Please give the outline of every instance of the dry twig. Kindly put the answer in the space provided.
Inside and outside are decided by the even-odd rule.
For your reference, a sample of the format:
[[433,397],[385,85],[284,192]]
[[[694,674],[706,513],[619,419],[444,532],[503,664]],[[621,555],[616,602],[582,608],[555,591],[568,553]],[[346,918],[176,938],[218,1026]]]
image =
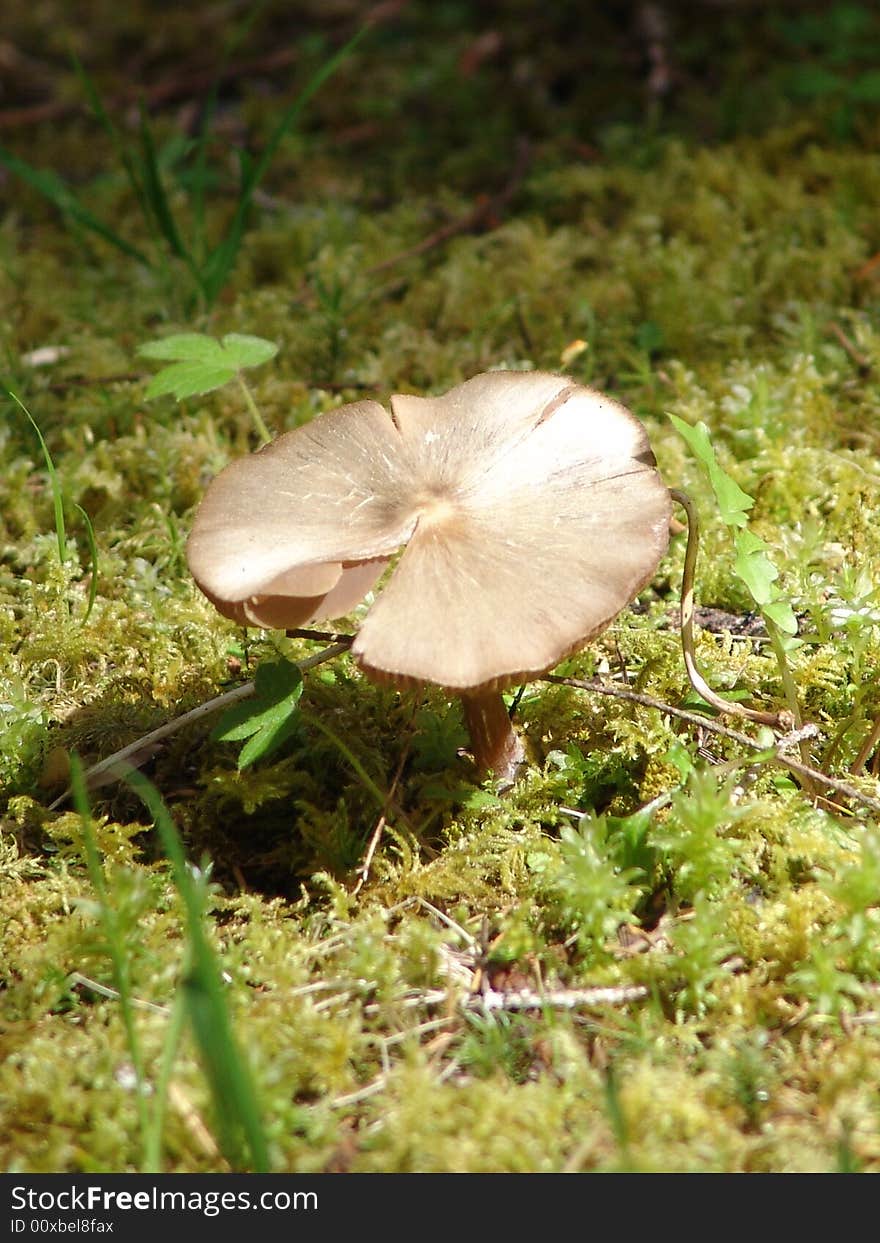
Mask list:
[[[297,50],[291,47],[282,47],[262,56],[227,65],[218,73],[216,67],[201,69],[190,69],[167,78],[146,91],[137,83],[130,84],[116,97],[106,102],[107,110],[112,114],[143,98],[148,108],[155,108],[181,99],[192,100],[208,91],[217,83],[224,85],[249,75],[273,72],[287,68],[297,59]],[[0,129],[16,129],[49,121],[57,121],[65,117],[88,110],[85,99],[60,98],[33,105],[0,110]]]
[[695,507],[689,496],[681,490],[671,488],[670,495],[687,513],[688,533],[683,574],[681,600],[681,637],[684,663],[690,682],[699,695],[708,703],[719,711],[728,714],[738,715],[765,725],[788,728],[790,715],[786,710],[779,712],[769,712],[751,709],[736,702],[726,700],[713,691],[697,667],[695,651],[694,624],[694,586],[699,534],[698,520]]
[[[177,718],[159,727],[85,770],[83,777],[87,789],[94,786],[96,779],[108,773],[122,771],[126,767],[136,767],[155,752],[155,744],[176,733],[205,716],[214,713],[254,694],[255,683],[250,681],[206,702]],[[296,663],[302,671],[312,668],[346,651],[349,646],[348,642],[338,642],[308,658]],[[73,791],[69,787],[49,805],[49,810],[55,810],[65,802]]]
[[406,762],[408,758],[411,744],[411,739],[402,751],[393,779],[387,793],[386,803],[382,810],[369,841],[363,860],[356,873],[358,879],[352,891],[353,896],[358,894],[368,879],[372,861],[382,837],[387,821],[388,812],[393,800]]
[[384,271],[402,261],[419,256],[445,243],[455,236],[480,230],[485,227],[493,227],[497,219],[517,191],[525,176],[530,162],[531,154],[528,142],[524,139],[519,142],[512,170],[507,182],[497,194],[479,201],[470,212],[449,222],[414,245],[385,259],[367,269],[367,275],[373,275]]
[[825,326],[825,332],[835,338],[854,363],[861,374],[866,377],[872,369],[871,361],[866,355],[862,354],[837,322],[830,321]]
[[864,793],[848,782],[833,778],[785,754],[789,741],[787,737],[777,740],[774,748],[769,750],[753,738],[722,725],[714,720],[674,706],[646,695],[606,684],[596,680],[590,681],[547,674],[539,680],[554,684],[566,685],[589,692],[630,701],[674,717],[699,728],[726,738],[748,748],[758,757],[765,757],[767,762],[777,763],[789,769],[794,773],[830,790],[849,800],[857,802],[880,814],[880,801]]

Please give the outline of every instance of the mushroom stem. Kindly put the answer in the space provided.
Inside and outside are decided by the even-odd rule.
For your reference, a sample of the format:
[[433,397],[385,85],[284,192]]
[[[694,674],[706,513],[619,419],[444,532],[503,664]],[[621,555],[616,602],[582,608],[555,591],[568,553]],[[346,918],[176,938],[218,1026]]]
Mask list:
[[501,694],[496,690],[461,695],[465,721],[470,735],[472,752],[480,777],[493,773],[496,781],[508,785],[512,783],[525,757],[523,744],[513,727]]

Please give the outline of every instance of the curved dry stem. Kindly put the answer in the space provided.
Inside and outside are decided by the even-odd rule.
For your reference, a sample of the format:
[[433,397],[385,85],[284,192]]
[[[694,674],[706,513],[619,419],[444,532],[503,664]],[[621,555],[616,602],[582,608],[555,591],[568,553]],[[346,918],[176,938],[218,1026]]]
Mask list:
[[768,712],[748,708],[738,703],[724,699],[713,691],[700,672],[696,662],[694,630],[694,582],[699,540],[699,525],[695,506],[688,494],[678,489],[670,489],[670,495],[685,510],[688,526],[688,533],[682,582],[681,599],[681,638],[684,662],[690,682],[699,695],[708,703],[721,712],[740,716],[758,723],[788,730],[794,724],[788,711]]
[[[158,743],[205,716],[216,712],[252,695],[255,689],[254,681],[250,681],[220,695],[161,726],[85,770],[82,774],[86,789],[95,788],[98,778],[112,773],[114,779],[118,778],[120,766],[137,767],[153,754]],[[302,672],[329,660],[347,650],[350,643],[338,642],[319,652],[296,663]],[[73,791],[69,787],[50,804],[48,810],[57,810],[69,797]]]
[[872,727],[862,744],[856,757],[851,764],[850,771],[855,775],[859,773],[871,755],[880,739],[880,717],[874,721]]
[[756,761],[763,759],[787,768],[806,783],[810,782],[830,790],[851,801],[859,803],[876,813],[880,813],[880,800],[867,795],[850,783],[830,776],[789,756],[786,752],[788,745],[799,744],[803,737],[802,732],[776,740],[776,746],[769,751],[756,740],[729,728],[710,718],[677,707],[639,692],[598,682],[547,674],[538,680],[557,685],[564,685],[594,693],[635,703],[673,717],[706,731],[728,739],[752,750]]

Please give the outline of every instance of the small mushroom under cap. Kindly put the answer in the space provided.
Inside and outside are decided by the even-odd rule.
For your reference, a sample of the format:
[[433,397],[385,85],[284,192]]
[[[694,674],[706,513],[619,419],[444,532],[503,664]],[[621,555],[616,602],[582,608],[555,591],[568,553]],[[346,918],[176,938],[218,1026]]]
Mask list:
[[462,697],[478,769],[509,781],[522,759],[521,745],[510,725],[499,690],[547,670],[600,632],[650,579],[667,547],[671,504],[641,423],[618,402],[556,374],[501,371],[478,375],[439,397],[393,396],[390,414],[377,402],[361,401],[331,411],[223,470],[206,491],[186,547],[195,581],[222,614],[247,625],[281,629],[345,615],[375,585],[394,554],[405,545],[400,561],[360,627],[351,651],[369,677],[405,685],[436,683]]

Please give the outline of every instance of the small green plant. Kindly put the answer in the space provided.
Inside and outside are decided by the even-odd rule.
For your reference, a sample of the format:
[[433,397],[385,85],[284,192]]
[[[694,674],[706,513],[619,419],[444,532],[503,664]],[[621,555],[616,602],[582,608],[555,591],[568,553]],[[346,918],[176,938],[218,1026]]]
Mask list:
[[880,71],[876,67],[880,45],[873,6],[853,3],[831,4],[825,11],[775,18],[774,24],[785,43],[797,54],[797,60],[780,66],[777,75],[781,87],[792,100],[800,105],[818,103],[828,108],[832,130],[839,137],[851,136],[859,109],[880,104]]
[[82,772],[76,755],[71,756],[72,790],[81,825],[89,874],[97,899],[98,912],[110,961],[137,1086],[139,1123],[142,1137],[144,1171],[156,1172],[161,1167],[162,1135],[168,1088],[185,1018],[191,1025],[210,1087],[223,1150],[233,1168],[266,1173],[270,1166],[268,1149],[252,1076],[234,1035],[220,967],[205,930],[206,915],[207,871],[191,867],[186,858],[177,830],[159,793],[146,778],[132,769],[125,778],[151,812],[185,911],[186,951],[182,985],[168,1020],[152,1109],[148,1105],[149,1089],[145,1062],[135,1019],[128,955],[124,933],[100,859]]
[[[54,462],[39,426],[27,408],[14,392],[7,389],[6,394],[25,415],[38,439],[44,459],[52,493],[56,539],[60,569],[66,581],[69,571],[70,550],[67,540],[63,492]],[[90,580],[85,612],[79,624],[84,625],[90,616],[96,599],[98,587],[98,550],[93,526],[87,512],[78,504],[74,504],[83,521],[90,560]]]
[[725,925],[718,906],[704,892],[696,896],[690,918],[676,920],[669,933],[671,954],[666,967],[671,972],[670,984],[674,992],[674,1012],[678,1021],[688,1014],[703,1015],[716,1005],[715,986],[726,976],[724,961],[737,949],[729,928]]
[[274,358],[279,348],[273,343],[255,336],[240,334],[227,334],[219,341],[201,332],[170,335],[139,347],[138,352],[141,356],[170,363],[155,375],[147,386],[146,397],[151,400],[172,393],[178,401],[193,396],[201,396],[217,389],[233,380],[237,380],[257,433],[265,444],[272,437],[241,371],[258,366]]
[[605,944],[614,937],[620,924],[630,919],[642,893],[639,881],[643,876],[639,868],[620,868],[609,856],[608,841],[610,825],[604,816],[584,815],[576,828],[567,825],[561,829],[559,845],[530,852],[528,859],[529,869],[538,876],[550,912],[560,926],[570,931],[580,950],[591,958],[602,958]]
[[684,787],[674,793],[668,817],[652,826],[651,845],[677,899],[682,903],[695,903],[702,894],[715,896],[729,886],[744,850],[743,843],[725,832],[726,827],[745,815],[748,808],[736,806],[731,798],[731,783],[722,783],[710,769],[695,768],[690,771]]
[[786,655],[799,645],[797,619],[778,582],[779,572],[770,555],[769,545],[748,528],[748,513],[755,502],[719,464],[706,424],[691,425],[675,415],[669,414],[672,424],[688,445],[706,472],[712,487],[722,520],[731,530],[735,553],[734,572],[747,589],[763,618],[779,667],[787,704],[795,723],[800,726],[801,719],[797,690]]
[[838,871],[819,878],[821,887],[836,906],[836,917],[824,930],[822,941],[812,946],[809,958],[792,977],[794,984],[812,998],[818,1010],[833,1014],[852,1007],[853,1003],[875,988],[880,974],[880,953],[878,937],[880,926],[880,834],[875,826],[869,826],[860,837],[858,858]]
[[670,420],[704,468],[714,491],[722,520],[732,531],[736,555],[735,572],[746,587],[766,621],[787,635],[797,635],[797,619],[778,586],[779,571],[771,560],[769,546],[748,528],[748,512],[755,502],[719,464],[706,426],[703,422],[692,426],[671,413]]
[[240,771],[257,760],[269,756],[297,731],[300,724],[298,704],[303,692],[303,679],[299,668],[290,661],[262,662],[256,671],[254,697],[231,707],[223,715],[211,736],[218,741],[236,741],[247,740],[239,755],[238,766]]
[[478,1078],[491,1078],[501,1072],[514,1083],[525,1083],[535,1059],[534,1037],[529,1020],[520,1017],[515,1019],[505,1013],[495,1014],[470,1014],[466,1016],[467,1033],[462,1040],[458,1053],[460,1063]]
[[[142,357],[169,362],[151,380],[145,393],[148,399],[172,394],[179,400],[208,393],[234,380],[238,382],[258,435],[265,444],[271,440],[271,435],[242,374],[243,370],[261,365],[276,356],[278,346],[254,335],[228,334],[219,341],[203,333],[175,334],[143,345],[137,351]],[[211,736],[218,741],[246,741],[239,755],[239,771],[272,754],[299,729],[301,719],[298,706],[303,690],[302,675],[297,665],[282,659],[261,664],[255,675],[254,696],[232,706],[225,712]]]
[[[261,155],[253,160],[246,151],[238,151],[239,177],[235,210],[218,241],[209,241],[205,207],[205,187],[211,182],[206,156],[217,95],[216,85],[209,96],[198,135],[193,144],[173,143],[160,152],[143,103],[141,107],[137,142],[131,143],[111,117],[85,69],[74,58],[74,66],[95,118],[110,138],[153,243],[147,247],[135,245],[89,209],[55,172],[37,168],[0,145],[0,163],[48,200],[64,216],[162,277],[170,291],[178,290],[180,269],[189,277],[189,295],[184,299],[188,310],[210,310],[232,275],[248,224],[254,197],[284,138],[293,130],[310,100],[354,50],[366,32],[365,26],[315,72],[297,98],[285,109],[272,130]],[[170,171],[175,171],[179,187],[188,190],[192,227],[188,238],[165,184]],[[227,55],[241,37],[232,38]]]

